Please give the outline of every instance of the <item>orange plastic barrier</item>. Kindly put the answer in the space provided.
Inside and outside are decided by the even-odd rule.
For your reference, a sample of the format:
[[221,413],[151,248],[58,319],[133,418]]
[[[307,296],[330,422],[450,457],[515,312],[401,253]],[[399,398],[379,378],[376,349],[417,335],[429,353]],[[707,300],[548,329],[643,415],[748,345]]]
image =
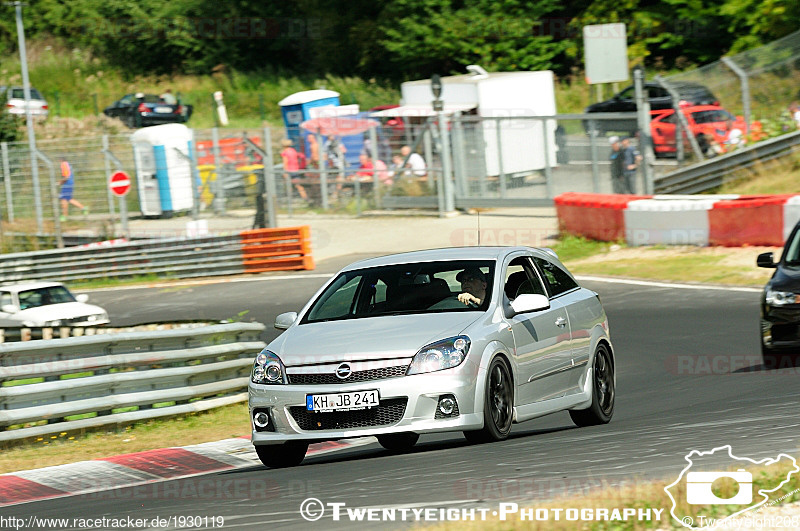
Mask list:
[[709,212],[709,245],[738,247],[745,243],[749,245],[783,246],[784,242],[783,232],[784,222],[784,204],[794,195],[759,195],[757,196],[742,196],[737,199],[718,201]]
[[625,239],[625,227],[624,212],[629,202],[641,199],[648,199],[653,196],[605,194],[565,193],[554,198],[560,229],[563,232],[601,241],[616,241]]
[[253,273],[270,271],[291,270],[313,270],[315,266],[311,252],[311,238],[309,225],[285,228],[248,230],[240,233],[243,262],[246,272]]

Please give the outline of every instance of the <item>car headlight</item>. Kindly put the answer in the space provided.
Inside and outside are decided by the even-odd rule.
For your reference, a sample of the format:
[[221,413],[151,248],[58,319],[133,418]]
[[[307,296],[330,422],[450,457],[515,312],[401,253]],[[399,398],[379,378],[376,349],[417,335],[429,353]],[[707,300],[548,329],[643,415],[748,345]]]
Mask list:
[[285,366],[277,355],[268,350],[264,349],[256,357],[251,374],[251,382],[259,384],[287,384]]
[[433,372],[455,367],[461,364],[464,360],[469,350],[471,342],[467,336],[458,336],[435,342],[424,347],[414,356],[407,372],[408,375]]
[[800,297],[796,294],[791,292],[775,291],[768,289],[766,291],[766,303],[772,306],[782,306],[800,303]]

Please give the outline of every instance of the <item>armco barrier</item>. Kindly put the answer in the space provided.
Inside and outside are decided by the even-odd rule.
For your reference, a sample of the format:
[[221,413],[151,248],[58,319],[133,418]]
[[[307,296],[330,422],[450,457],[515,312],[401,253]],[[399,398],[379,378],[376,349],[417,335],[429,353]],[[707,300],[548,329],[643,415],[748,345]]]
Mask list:
[[253,273],[280,270],[291,270],[296,269],[311,270],[315,268],[310,247],[310,228],[306,226],[276,229],[259,229],[240,232],[243,261],[246,272]]
[[784,195],[763,196],[711,195],[680,196],[658,195],[650,197],[595,194],[564,194],[555,198],[560,228],[564,232],[602,241],[616,241],[624,237],[628,245],[649,245],[653,244],[738,246],[747,245],[781,246],[791,230],[800,219],[800,196]]
[[[0,409],[0,443],[103,426],[121,425],[136,421],[204,410],[246,400],[246,390],[254,357],[266,344],[259,338],[265,327],[259,323],[232,323],[176,330],[124,333],[4,344],[0,345]],[[87,418],[74,418],[87,414],[97,415]]]
[[648,198],[652,196],[617,195],[599,194],[565,193],[554,198],[560,229],[565,232],[583,236],[587,238],[603,241],[617,241],[625,238],[625,228],[624,213],[628,203],[634,200]]
[[[310,245],[310,228],[306,227],[263,229],[231,235],[160,239],[120,243],[109,246],[94,246],[59,249],[22,253],[4,254],[0,263],[0,282],[17,282],[27,280],[69,281],[102,278],[121,278],[150,275],[172,278],[188,278],[237,274],[260,271],[290,269],[310,269],[314,268]],[[250,267],[250,238],[268,240],[273,247],[258,257],[258,268]]]

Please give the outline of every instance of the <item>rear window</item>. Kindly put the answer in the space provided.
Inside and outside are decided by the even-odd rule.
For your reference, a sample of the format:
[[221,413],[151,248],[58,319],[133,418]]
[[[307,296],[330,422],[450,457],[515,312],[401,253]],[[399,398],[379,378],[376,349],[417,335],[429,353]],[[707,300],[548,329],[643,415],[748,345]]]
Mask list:
[[[24,99],[24,89],[20,88],[12,88],[11,91],[10,98],[17,99]],[[43,99],[41,95],[38,90],[34,88],[30,88],[31,99]]]
[[729,119],[733,120],[736,118],[725,110],[711,110],[707,111],[700,111],[692,113],[692,117],[697,124],[724,122]]

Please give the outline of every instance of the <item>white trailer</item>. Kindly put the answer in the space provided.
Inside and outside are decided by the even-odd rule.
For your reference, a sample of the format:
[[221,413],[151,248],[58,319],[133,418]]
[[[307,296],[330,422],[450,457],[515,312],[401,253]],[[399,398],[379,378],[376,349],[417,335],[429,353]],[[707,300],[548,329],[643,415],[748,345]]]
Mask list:
[[[484,149],[485,175],[492,176],[503,174],[522,174],[546,168],[545,151],[549,154],[550,167],[557,166],[555,134],[557,125],[555,119],[545,120],[522,119],[521,117],[554,116],[556,112],[553,72],[548,71],[501,72],[487,73],[481,67],[469,66],[471,74],[441,77],[442,89],[441,98],[444,103],[444,112],[449,115],[459,112],[477,115],[484,119],[481,125]],[[435,114],[432,108],[433,96],[430,79],[403,82],[401,86],[402,101],[399,107],[377,112],[371,116],[396,116],[412,119],[416,117],[427,117]],[[501,120],[499,135],[497,129],[498,121],[491,118],[518,118],[509,120]],[[498,151],[498,140],[501,147]]]

